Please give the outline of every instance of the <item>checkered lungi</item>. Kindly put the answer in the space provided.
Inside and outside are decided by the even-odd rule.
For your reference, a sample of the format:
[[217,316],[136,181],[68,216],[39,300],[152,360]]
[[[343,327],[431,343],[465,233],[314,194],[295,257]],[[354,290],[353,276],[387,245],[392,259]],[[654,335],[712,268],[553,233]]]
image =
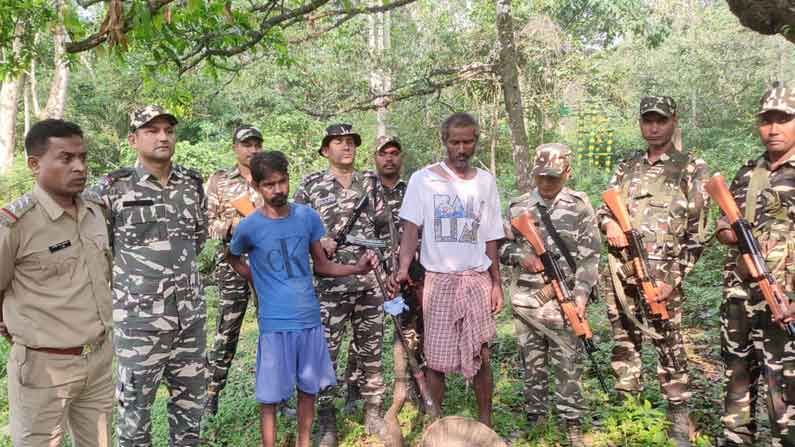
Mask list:
[[475,376],[481,365],[480,353],[482,345],[494,339],[496,335],[496,325],[491,313],[490,295],[492,283],[489,273],[472,271],[452,273],[440,273],[427,271],[426,275],[423,302],[425,354],[427,366],[432,369],[443,373],[460,372],[468,381]]

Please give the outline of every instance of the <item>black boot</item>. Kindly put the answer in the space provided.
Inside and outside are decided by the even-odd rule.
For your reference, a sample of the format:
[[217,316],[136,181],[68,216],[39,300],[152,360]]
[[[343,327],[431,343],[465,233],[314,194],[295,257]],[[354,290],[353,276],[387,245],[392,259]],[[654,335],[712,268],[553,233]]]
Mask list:
[[674,405],[669,403],[667,414],[667,418],[671,425],[668,431],[669,438],[674,441],[676,447],[690,447],[691,445],[689,436],[690,430],[690,423],[687,405],[685,404]]
[[382,402],[366,402],[364,406],[364,422],[365,430],[368,434],[380,437],[382,437],[384,432],[384,421],[382,413]]
[[218,409],[218,394],[214,393],[208,393],[207,398],[205,405],[205,416],[216,416]]
[[338,443],[337,437],[336,416],[336,409],[332,406],[328,407],[323,407],[318,409],[318,414],[317,418],[318,426],[318,447],[337,447]]

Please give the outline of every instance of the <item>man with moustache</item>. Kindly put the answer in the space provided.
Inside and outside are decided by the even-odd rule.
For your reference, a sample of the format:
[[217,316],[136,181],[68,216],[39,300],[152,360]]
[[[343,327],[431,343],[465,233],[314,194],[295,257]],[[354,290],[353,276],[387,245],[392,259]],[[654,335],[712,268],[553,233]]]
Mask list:
[[503,298],[496,241],[504,237],[498,193],[494,177],[486,171],[471,166],[470,161],[475,152],[479,135],[479,127],[475,118],[466,113],[454,113],[441,124],[440,134],[447,156],[444,161],[427,166],[411,176],[400,212],[403,230],[400,247],[399,267],[392,283],[393,288],[410,281],[410,267],[418,246],[419,228],[423,230],[420,260],[426,272],[422,302],[424,319],[426,371],[428,384],[436,404],[442,405],[446,374],[456,372],[473,381],[480,421],[491,427],[493,381],[488,343],[497,335],[494,317],[502,308]]
[[[687,402],[690,396],[686,353],[680,329],[684,299],[683,280],[692,269],[703,251],[705,224],[708,206],[708,196],[704,188],[708,175],[706,163],[686,151],[680,151],[673,145],[673,136],[677,124],[676,103],[669,96],[649,96],[641,99],[639,113],[639,126],[648,148],[633,153],[618,164],[608,187],[618,189],[627,208],[633,228],[641,232],[650,265],[650,275],[660,288],[660,296],[670,316],[665,322],[660,317],[648,318],[651,327],[643,330],[654,331],[659,337],[653,340],[658,356],[658,377],[664,397],[668,404],[669,435],[678,446],[689,446],[689,422]],[[634,315],[637,308],[646,305],[632,276],[625,276],[607,290],[606,300],[615,343],[611,363],[616,381],[615,388],[622,395],[638,395],[642,389],[641,358],[642,332]],[[611,256],[619,257],[628,244],[625,236],[609,209],[604,205],[596,212],[600,228],[606,236]]]
[[110,172],[93,191],[102,199],[107,209],[113,249],[114,345],[118,361],[116,397],[118,401],[117,436],[120,447],[151,447],[151,410],[162,378],[170,395],[167,408],[170,429],[169,446],[197,446],[200,440],[200,422],[204,409],[206,394],[205,345],[206,305],[196,259],[207,237],[207,203],[201,175],[195,171],[172,163],[176,142],[176,117],[159,106],[148,105],[131,113],[128,142],[138,155],[137,165]]
[[236,273],[225,257],[232,234],[238,223],[245,217],[242,210],[242,206],[255,207],[262,207],[262,199],[251,184],[250,158],[262,150],[263,137],[258,129],[249,125],[242,125],[233,131],[233,149],[237,162],[232,168],[217,171],[208,179],[207,188],[209,226],[209,237],[221,241],[216,257],[215,278],[219,293],[216,332],[213,348],[207,355],[208,365],[207,411],[211,414],[217,414],[219,395],[226,385],[229,369],[236,353],[240,332],[251,292],[249,282]]
[[[766,397],[772,446],[795,446],[795,347],[792,339],[777,321],[773,321],[771,313],[757,285],[739,260],[736,235],[724,217],[717,222],[717,239],[729,247],[724,270],[724,301],[721,307],[721,345],[727,380],[723,421],[725,446],[755,446],[757,434],[757,420],[755,412],[759,393],[759,379],[765,377],[768,393]],[[740,168],[730,187],[741,214],[751,224],[768,268],[791,302],[795,297],[795,91],[791,86],[778,84],[767,90],[761,99],[757,119],[757,127],[761,142],[767,150]],[[795,306],[790,305],[785,321],[795,317]]]
[[86,152],[82,131],[78,125],[63,120],[49,119],[33,124],[25,139],[28,166],[36,178],[34,189],[0,210],[0,307],[0,334],[12,343],[7,364],[8,378],[9,430],[13,445],[19,447],[60,446],[66,431],[76,447],[110,447],[113,400],[111,329],[110,255],[107,229],[101,206],[81,198],[87,176]]
[[[361,136],[354,132],[350,124],[333,124],[327,128],[318,152],[328,160],[328,169],[308,175],[301,183],[294,197],[296,203],[308,205],[320,214],[328,233],[320,242],[327,256],[336,263],[354,265],[365,253],[362,248],[348,245],[337,248],[334,239],[353,214],[354,208],[364,196],[368,196],[369,205],[359,216],[349,234],[358,238],[375,239],[373,220],[374,188],[377,180],[372,173],[362,173],[354,169],[356,149],[361,143]],[[364,400],[364,421],[366,433],[379,436],[383,428],[382,410],[384,389],[381,355],[383,332],[383,296],[375,290],[375,279],[372,274],[335,277],[316,277],[319,302],[329,348],[335,367],[346,325],[351,324],[358,365],[363,372],[361,394]],[[332,398],[337,391],[333,387],[322,392],[318,399],[318,434],[320,447],[337,446],[336,413]]]

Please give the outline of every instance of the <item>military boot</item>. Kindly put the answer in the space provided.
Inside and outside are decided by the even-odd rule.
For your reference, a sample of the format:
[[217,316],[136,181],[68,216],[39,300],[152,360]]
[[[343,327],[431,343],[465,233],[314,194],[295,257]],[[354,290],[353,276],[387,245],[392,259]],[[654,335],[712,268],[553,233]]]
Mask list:
[[357,408],[357,403],[362,400],[362,397],[359,388],[358,384],[354,383],[348,383],[347,388],[347,393],[346,398],[342,412],[347,415],[350,415],[356,412]]
[[667,418],[671,425],[668,431],[669,438],[674,441],[674,444],[678,447],[687,447],[691,446],[689,435],[690,429],[690,423],[688,411],[686,404],[675,405],[669,404],[667,412]]
[[584,440],[580,423],[577,421],[571,420],[566,422],[566,436],[569,447],[585,447]]
[[318,427],[317,437],[318,439],[318,447],[337,447],[338,443],[337,437],[336,416],[336,409],[332,406],[319,408],[317,417]]
[[382,402],[366,402],[364,406],[364,422],[365,430],[368,434],[382,437],[384,432],[384,422],[382,412]]

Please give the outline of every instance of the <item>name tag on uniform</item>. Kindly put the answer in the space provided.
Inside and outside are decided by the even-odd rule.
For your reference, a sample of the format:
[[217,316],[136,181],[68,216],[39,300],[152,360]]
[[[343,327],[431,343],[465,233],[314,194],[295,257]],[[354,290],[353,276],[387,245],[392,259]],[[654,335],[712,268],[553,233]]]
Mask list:
[[71,240],[67,240],[48,247],[50,253],[54,253],[63,249],[67,248],[71,246]]
[[329,195],[327,196],[317,200],[316,203],[317,206],[322,206],[331,204],[336,202],[336,196],[334,195]]
[[154,205],[154,201],[152,200],[132,200],[130,201],[123,201],[122,204],[125,207],[146,206],[150,206]]

